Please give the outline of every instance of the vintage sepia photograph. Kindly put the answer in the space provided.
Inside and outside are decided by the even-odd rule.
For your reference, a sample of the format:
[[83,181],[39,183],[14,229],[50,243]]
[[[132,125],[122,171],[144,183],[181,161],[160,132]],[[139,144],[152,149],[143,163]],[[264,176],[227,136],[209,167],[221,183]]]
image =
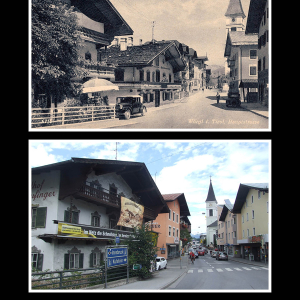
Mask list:
[[31,0],[29,10],[30,17],[29,68],[29,131],[72,130],[80,131],[181,130],[271,131],[271,98],[269,82],[271,35],[271,1],[264,0],[85,0]]

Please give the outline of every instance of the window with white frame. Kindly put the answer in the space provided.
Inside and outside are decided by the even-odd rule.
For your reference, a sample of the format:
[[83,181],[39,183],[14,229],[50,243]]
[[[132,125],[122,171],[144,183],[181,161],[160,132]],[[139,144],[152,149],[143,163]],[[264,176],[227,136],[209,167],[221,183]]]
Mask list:
[[257,66],[255,65],[250,65],[249,68],[249,75],[252,76],[256,76],[257,74]]
[[175,237],[175,227],[173,227],[173,237]]
[[171,226],[169,226],[169,237],[171,237]]
[[253,236],[255,236],[255,228],[253,228]]
[[79,268],[79,253],[71,253],[69,256],[69,268],[71,269],[75,269]]
[[252,219],[254,219],[254,210],[252,210]]

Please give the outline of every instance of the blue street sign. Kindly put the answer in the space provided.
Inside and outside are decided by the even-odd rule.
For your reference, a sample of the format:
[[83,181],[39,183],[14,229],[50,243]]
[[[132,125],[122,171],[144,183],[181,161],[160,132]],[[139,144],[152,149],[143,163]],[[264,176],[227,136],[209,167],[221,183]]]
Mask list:
[[111,267],[120,265],[127,264],[128,258],[128,253],[127,248],[123,247],[119,247],[121,248],[107,248],[106,252],[107,262],[107,267]]
[[122,256],[127,256],[127,248],[123,247],[119,247],[121,248],[108,248],[107,250],[106,257],[108,258],[112,258]]
[[107,267],[111,267],[120,265],[127,264],[127,256],[122,256],[124,257],[108,258],[107,261]]
[[119,244],[120,242],[120,237],[118,236],[116,236],[116,244]]

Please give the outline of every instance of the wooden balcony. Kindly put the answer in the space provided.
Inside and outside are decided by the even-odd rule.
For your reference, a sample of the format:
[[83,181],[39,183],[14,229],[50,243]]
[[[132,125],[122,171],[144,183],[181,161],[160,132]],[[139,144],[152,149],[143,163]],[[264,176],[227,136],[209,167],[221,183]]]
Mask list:
[[[116,208],[120,210],[121,208],[121,201],[120,196],[117,196],[104,192],[103,191],[87,185],[82,185],[76,195],[74,195],[78,198],[98,205],[102,205],[106,207]],[[144,215],[145,221],[154,220],[156,217],[155,211],[147,207],[144,207]]]

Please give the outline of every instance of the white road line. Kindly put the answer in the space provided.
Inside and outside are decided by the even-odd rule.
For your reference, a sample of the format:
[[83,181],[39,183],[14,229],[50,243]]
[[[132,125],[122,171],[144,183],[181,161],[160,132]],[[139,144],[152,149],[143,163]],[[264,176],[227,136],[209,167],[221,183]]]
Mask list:
[[252,269],[245,267],[241,267],[246,270],[250,270]]
[[260,268],[256,267],[251,267],[251,268],[256,270],[260,270]]
[[233,270],[229,268],[224,268],[228,271],[233,271]]
[[189,269],[187,273],[193,273],[193,270],[191,268],[190,271]]
[[264,267],[260,267],[263,269],[268,270],[268,268]]
[[243,271],[239,268],[233,268],[238,271]]
[[221,269],[215,269],[219,272],[223,272],[223,270]]
[[208,272],[213,272],[213,270],[211,269],[207,269]]
[[198,269],[198,273],[199,273],[203,272],[203,269]]

